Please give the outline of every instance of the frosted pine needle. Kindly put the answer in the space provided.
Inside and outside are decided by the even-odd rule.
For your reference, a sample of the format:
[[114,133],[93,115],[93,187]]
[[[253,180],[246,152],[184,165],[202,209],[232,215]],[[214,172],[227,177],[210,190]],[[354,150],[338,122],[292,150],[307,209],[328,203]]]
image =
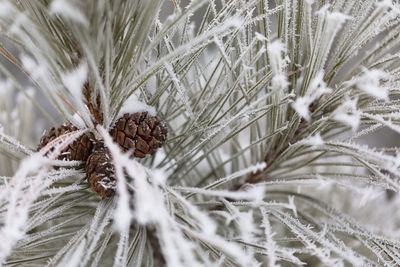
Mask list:
[[[400,5],[390,0],[341,1],[301,0],[203,1],[88,0],[84,1],[48,0],[0,0],[0,245],[0,261],[3,266],[282,266],[290,265],[365,266],[400,266],[400,247],[398,226],[400,221],[400,150],[397,145],[400,131],[400,63],[399,59]],[[110,152],[115,171],[116,195],[105,200],[92,192],[86,179],[85,162],[56,160],[64,148],[86,132],[92,132],[96,142],[104,142]],[[147,112],[163,121],[168,129],[168,139],[156,152],[141,159],[123,153],[120,147],[125,139],[113,142],[108,131],[124,113]],[[62,136],[35,154],[35,148],[44,129],[69,121],[80,130]],[[86,95],[82,88],[90,86],[90,92]],[[122,124],[118,130],[126,132]]]

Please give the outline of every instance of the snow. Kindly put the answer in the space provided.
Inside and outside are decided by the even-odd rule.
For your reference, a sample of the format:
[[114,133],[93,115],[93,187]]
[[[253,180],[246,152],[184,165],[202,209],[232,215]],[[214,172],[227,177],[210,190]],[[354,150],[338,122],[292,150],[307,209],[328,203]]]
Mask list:
[[319,133],[318,133],[313,136],[310,136],[305,139],[301,140],[300,142],[304,144],[311,145],[309,146],[315,147],[320,146],[324,144],[324,142],[322,138]]
[[286,52],[286,46],[282,42],[278,41],[273,41],[267,48],[270,59],[270,63],[272,72],[274,76],[273,77],[271,82],[272,90],[280,91],[282,88],[286,88],[289,84],[287,80],[287,75],[283,70],[289,61],[288,57],[283,58],[284,52]]
[[328,21],[330,21],[327,23],[331,23],[335,25],[336,26],[334,27],[339,26],[348,19],[350,19],[350,17],[342,13],[338,12],[329,12],[330,4],[325,4],[321,9],[316,12],[315,13],[315,14],[320,15],[325,15]]
[[33,79],[38,79],[46,76],[47,72],[45,65],[37,63],[33,58],[25,54],[21,54],[20,57],[21,62],[24,69],[27,73],[31,75]]
[[154,107],[150,106],[143,102],[139,100],[137,96],[133,93],[124,103],[117,116],[117,119],[122,117],[125,113],[129,113],[132,114],[138,112],[144,112],[144,111],[148,112],[148,114],[152,116],[156,116],[156,111]]
[[[47,168],[46,164],[49,160],[44,158],[38,153],[36,153],[21,162],[19,170],[15,174],[1,196],[1,198],[7,198],[8,202],[7,211],[4,217],[4,223],[0,231],[0,261],[3,262],[10,252],[17,241],[25,235],[24,228],[25,230],[25,224],[27,220],[30,206],[39,194],[40,190],[44,185],[43,181],[45,172]],[[32,174],[36,175],[27,191],[23,189],[24,182],[28,175],[32,175]]]
[[323,80],[323,76],[324,76],[322,71],[320,71],[310,83],[304,96],[298,96],[293,104],[292,102],[292,106],[295,111],[299,113],[299,115],[308,121],[311,120],[309,107],[314,101],[319,99],[322,95],[331,93],[332,91],[331,89],[326,87],[326,83]]
[[390,75],[387,73],[381,70],[377,69],[373,69],[371,70],[365,69],[363,74],[357,79],[356,80],[357,87],[366,93],[378,99],[381,99],[387,101],[389,100],[389,95],[388,88],[382,85],[381,86],[381,81],[390,79]]
[[70,72],[62,75],[62,79],[63,83],[70,92],[77,102],[83,101],[82,100],[82,90],[86,81],[87,81],[88,69],[87,65],[85,63],[81,63],[77,68]]
[[65,0],[54,0],[51,2],[50,9],[50,13],[55,14],[57,14],[63,16],[63,17],[71,19],[84,25],[88,25],[88,22],[83,12],[77,7],[72,4],[71,1]]
[[308,122],[310,119],[310,115],[309,106],[312,102],[312,100],[308,97],[298,97],[294,103],[292,103],[292,106],[295,111],[302,117],[306,119]]
[[283,53],[286,49],[285,46],[282,42],[278,41],[274,41],[269,45],[267,49],[270,57],[271,63],[271,68],[274,74],[280,74],[284,63],[282,57]]
[[[123,167],[127,165],[125,162],[128,160],[126,154],[122,154],[120,149],[112,140],[110,136],[104,128],[97,124],[97,131],[103,136],[104,142],[108,148],[112,156],[112,161],[114,165],[115,169],[115,173],[117,181],[117,206],[114,213],[114,225],[119,232],[122,233],[126,232],[130,225],[132,217],[132,213],[129,206],[130,196],[128,192],[127,187],[125,176],[123,169]],[[140,175],[139,170],[135,175]]]
[[267,38],[265,37],[266,36],[258,32],[255,32],[255,38],[260,41],[267,41]]
[[351,127],[353,131],[357,130],[358,127],[360,123],[360,111],[357,110],[357,104],[358,100],[357,98],[351,99],[347,98],[344,103],[343,103],[338,107],[336,109],[333,113],[333,119],[337,121],[341,122]]

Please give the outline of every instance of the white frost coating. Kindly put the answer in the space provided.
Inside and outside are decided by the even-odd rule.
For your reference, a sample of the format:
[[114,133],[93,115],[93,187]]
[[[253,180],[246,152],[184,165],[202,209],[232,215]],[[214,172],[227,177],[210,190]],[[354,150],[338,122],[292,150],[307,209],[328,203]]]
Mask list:
[[301,143],[313,146],[313,147],[318,146],[320,146],[324,144],[324,142],[322,138],[319,133],[313,136],[310,136],[307,138],[300,141]]
[[[3,222],[4,224],[0,231],[0,262],[4,262],[5,258],[11,253],[13,247],[19,239],[21,239],[25,234],[26,222],[28,218],[29,209],[33,202],[39,195],[40,191],[47,185],[43,182],[48,165],[49,160],[42,157],[39,153],[36,153],[22,161],[18,170],[13,177],[0,197],[0,201],[6,198],[8,202],[7,209]],[[24,189],[24,182],[29,175],[35,175],[32,180],[30,187],[28,189]]]
[[270,59],[270,63],[272,72],[274,76],[273,76],[271,84],[273,90],[277,90],[277,91],[288,86],[289,84],[287,80],[287,76],[285,72],[283,71],[285,66],[287,65],[288,59],[289,58],[283,58],[284,53],[286,49],[285,45],[279,41],[275,41],[271,43],[270,43],[267,49]]
[[261,171],[266,168],[267,164],[264,162],[262,162],[248,167],[237,172],[233,173],[228,176],[221,178],[214,182],[204,187],[204,189],[207,189],[216,187],[233,180],[241,177],[244,175],[251,173],[255,173],[259,171]]
[[366,188],[361,189],[357,188],[359,190],[357,190],[360,195],[359,201],[356,202],[356,206],[360,208],[365,206],[368,202],[377,199],[383,195],[385,195],[385,192],[381,190],[377,190],[377,189],[371,186],[369,186]]
[[277,245],[273,238],[276,234],[273,231],[271,225],[269,221],[269,217],[267,211],[263,206],[260,208],[263,219],[262,217],[262,222],[261,226],[265,229],[264,234],[266,238],[264,245],[267,251],[268,257],[268,266],[274,267],[275,266],[281,266],[276,263],[277,259],[276,253]]
[[154,170],[153,171],[153,178],[157,183],[158,184],[165,185],[167,180],[167,176],[168,177],[164,171],[160,169],[156,169]]
[[72,124],[79,128],[79,129],[83,129],[86,128],[85,122],[84,122],[79,114],[75,113],[72,117],[71,120]]
[[339,12],[330,12],[329,9],[330,5],[329,4],[325,4],[321,9],[314,13],[318,15],[326,16],[326,19],[330,22],[335,22],[335,24],[331,27],[339,28],[341,24],[351,17]]
[[14,22],[9,29],[9,33],[12,34],[14,34],[18,36],[23,36],[24,34],[22,28],[24,24],[25,26],[28,22],[29,24],[29,20],[25,14],[21,13],[16,13],[18,14],[13,17],[13,22]]
[[302,117],[306,119],[308,122],[310,119],[310,115],[309,106],[312,102],[312,100],[308,97],[298,97],[292,104],[293,109]]
[[381,81],[384,80],[390,79],[390,75],[382,70],[376,69],[369,70],[365,69],[363,74],[357,79],[356,80],[357,87],[366,93],[378,99],[381,99],[387,101],[389,100],[389,95],[388,88],[382,85],[381,86]]
[[200,194],[207,196],[213,196],[220,197],[229,198],[237,200],[247,200],[255,202],[262,201],[262,200],[265,195],[265,188],[261,186],[250,186],[243,190],[234,191],[220,190],[214,190],[197,188],[193,188],[177,187],[176,189],[181,191],[193,193]]
[[194,118],[193,112],[191,107],[189,98],[186,92],[188,91],[187,89],[183,87],[181,82],[174,71],[173,66],[169,63],[165,63],[164,65],[166,70],[168,73],[175,87],[177,92],[180,99],[179,99],[184,105],[189,117]]
[[269,45],[267,49],[268,51],[271,62],[271,68],[274,74],[278,74],[281,73],[284,63],[282,56],[284,52],[286,49],[284,44],[279,41],[275,41],[270,44]]
[[264,36],[266,35],[260,34],[262,33],[255,32],[255,38],[260,41],[267,41],[268,39]]
[[79,65],[76,69],[71,72],[62,75],[62,80],[67,89],[68,89],[75,99],[75,100],[79,102],[82,101],[82,89],[87,79],[88,69],[87,65],[84,63]]
[[161,199],[162,194],[157,187],[147,182],[146,174],[143,170],[139,170],[134,173],[128,172],[130,175],[135,177],[135,188],[137,189],[135,193],[135,201],[136,205],[135,214],[138,222],[142,224],[146,224],[156,222],[160,220],[161,218],[160,210],[165,209],[162,197]]
[[[245,211],[241,211],[236,207],[226,200],[222,199],[223,202],[227,208],[227,209],[231,215],[231,219],[232,219],[239,225],[238,230],[240,238],[241,239],[246,242],[253,242],[255,237],[255,234],[261,232],[255,226],[253,214],[253,210]],[[246,249],[246,254],[252,258],[254,258],[254,249],[250,247]]]
[[311,119],[310,114],[309,106],[316,100],[320,98],[322,95],[331,93],[332,91],[331,89],[326,87],[326,83],[323,80],[323,73],[321,70],[311,82],[304,96],[297,97],[296,101],[292,104],[293,109],[297,112],[304,118],[308,121]]
[[[193,242],[184,237],[187,235],[200,240],[218,248],[230,255],[242,266],[254,266],[254,261],[236,244],[225,240],[216,234],[216,225],[211,217],[178,193],[169,188],[165,185],[160,183],[166,179],[156,176],[162,176],[163,172],[155,172],[145,167],[134,160],[129,159],[128,154],[122,154],[102,127],[98,126],[97,128],[104,138],[106,143],[109,147],[114,159],[118,180],[117,184],[125,184],[124,175],[121,171],[123,167],[131,178],[133,178],[133,184],[130,184],[135,191],[134,197],[135,209],[133,214],[136,220],[140,223],[151,223],[156,227],[157,235],[160,239],[163,245],[161,248],[164,256],[169,266],[205,266],[195,257],[201,248]],[[182,224],[177,223],[170,212],[170,201],[177,204],[192,218],[199,231],[195,231]],[[121,218],[126,222],[121,225],[125,230],[128,225],[126,218],[130,218],[129,206],[125,205],[123,209],[118,209],[118,205],[114,217],[116,224]],[[121,199],[120,187],[118,187],[118,193],[119,197],[118,202],[127,200]],[[206,267],[212,264],[204,258]],[[125,190],[124,195],[130,197]]]
[[58,266],[64,266],[75,267],[80,265],[82,260],[83,253],[85,252],[86,240],[87,239],[83,239],[76,248],[73,252],[74,253],[65,255],[62,261]]
[[135,94],[132,94],[124,103],[118,114],[117,118],[121,118],[125,113],[130,113],[130,114],[138,112],[144,112],[144,111],[148,112],[148,114],[152,116],[156,116],[156,111],[154,107],[150,106],[143,102],[141,102]]
[[[114,215],[114,225],[119,232],[122,233],[126,232],[130,225],[132,217],[132,213],[129,205],[129,201],[130,197],[127,188],[126,182],[125,175],[123,171],[124,164],[127,160],[127,154],[122,154],[120,148],[114,143],[109,135],[105,129],[98,124],[97,129],[104,139],[106,145],[110,151],[112,156],[112,161],[115,168],[115,172],[117,180],[117,190],[118,200]],[[141,175],[140,170],[137,173],[137,175]]]
[[344,123],[351,127],[354,132],[358,127],[360,123],[360,111],[357,110],[357,105],[358,99],[356,98],[354,99],[346,99],[344,103],[343,103],[333,112],[333,116],[332,118],[337,121]]
[[88,22],[85,16],[81,11],[81,10],[72,4],[71,5],[71,1],[65,0],[53,0],[50,6],[50,13],[60,15],[66,18],[69,18],[77,22],[81,23],[88,26]]
[[28,56],[24,54],[20,55],[20,57],[22,64],[22,65],[25,71],[26,71],[31,75],[33,79],[38,79],[42,77],[45,77],[47,73],[47,67],[46,69],[45,65],[39,64],[31,57]]
[[400,13],[400,9],[399,6],[394,4],[394,1],[390,0],[384,0],[380,1],[377,1],[375,4],[377,8],[387,9],[391,9],[395,11],[396,13]]
[[296,218],[297,216],[297,210],[296,206],[294,202],[294,196],[292,195],[293,196],[288,196],[288,208],[292,210],[295,216]]

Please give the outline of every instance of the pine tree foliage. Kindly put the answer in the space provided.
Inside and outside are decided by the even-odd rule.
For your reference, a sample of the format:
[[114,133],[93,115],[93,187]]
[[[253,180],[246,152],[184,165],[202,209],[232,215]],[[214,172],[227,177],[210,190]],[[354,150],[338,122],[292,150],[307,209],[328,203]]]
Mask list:
[[[400,134],[399,90],[400,6],[389,1],[359,0],[200,0],[196,1],[162,0],[0,0],[1,66],[0,101],[0,260],[4,266],[287,266],[297,265],[346,266],[400,266],[400,238],[398,228],[400,217],[399,147],[376,148],[362,144],[361,139],[385,129]],[[168,126],[168,140],[156,154],[142,159],[132,159],[121,151],[107,133],[126,106],[130,109],[146,109],[158,115]],[[112,156],[117,182],[117,195],[104,200],[90,190],[85,175],[84,162],[57,160],[58,155],[70,143],[86,132],[91,132],[108,147]],[[69,120],[78,127],[78,131],[68,133],[37,153],[35,148],[40,117],[55,125]],[[31,86],[26,86],[8,69],[10,63],[31,80]],[[104,116],[100,124],[96,122],[85,101],[91,101]],[[83,91],[86,82],[91,85],[90,99],[85,99]],[[63,121],[47,110],[47,104],[56,109]]]

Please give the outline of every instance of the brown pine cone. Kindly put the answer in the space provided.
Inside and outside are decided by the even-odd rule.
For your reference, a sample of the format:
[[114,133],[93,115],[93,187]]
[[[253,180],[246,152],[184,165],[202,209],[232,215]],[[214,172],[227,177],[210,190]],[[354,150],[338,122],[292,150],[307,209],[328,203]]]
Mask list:
[[95,145],[93,153],[89,157],[86,163],[86,170],[87,180],[90,185],[92,191],[96,193],[103,198],[115,196],[116,187],[116,183],[115,170],[112,161],[111,155],[108,149],[104,145],[103,143],[99,143]]
[[[70,144],[62,151],[58,157],[59,160],[73,160],[86,161],[90,154],[93,148],[94,135],[91,133],[87,133],[82,135]],[[38,151],[44,147],[50,142],[54,140],[64,134],[78,130],[78,128],[74,126],[69,122],[56,128],[52,128],[46,131],[42,137],[38,146],[37,151]],[[55,150],[51,147],[51,151]]]
[[83,93],[85,100],[87,106],[90,112],[93,116],[95,120],[94,123],[96,124],[100,124],[100,126],[103,122],[103,114],[101,110],[101,104],[100,95],[97,94],[95,101],[95,103],[93,103],[92,98],[92,90],[91,86],[87,81],[84,86]]
[[138,112],[133,114],[129,114],[127,113],[116,121],[115,126],[110,130],[110,134],[116,142],[120,145],[124,152],[129,151],[133,151],[131,157],[135,157],[144,158],[148,154],[154,154],[155,150],[161,147],[167,136],[167,129],[165,124],[158,116],[151,116],[146,112]]

